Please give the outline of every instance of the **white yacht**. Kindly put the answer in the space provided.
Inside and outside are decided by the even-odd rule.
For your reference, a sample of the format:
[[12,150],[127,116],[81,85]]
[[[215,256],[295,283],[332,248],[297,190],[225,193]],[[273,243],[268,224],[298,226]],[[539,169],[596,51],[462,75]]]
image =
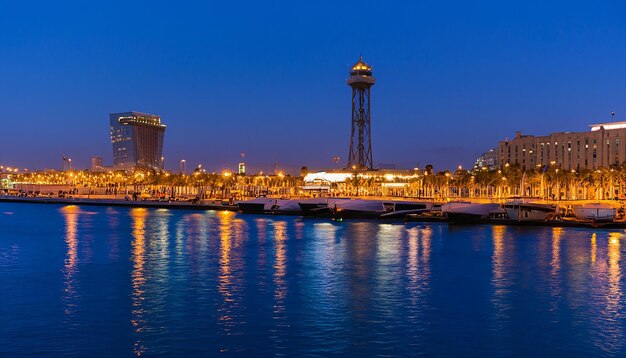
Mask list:
[[516,200],[503,204],[509,218],[509,219],[517,221],[543,221],[556,214],[556,205],[540,203],[527,202]]
[[614,222],[616,215],[616,208],[608,204],[596,203],[591,203],[587,204],[583,204],[574,206],[573,209],[574,214],[577,219],[586,221],[590,220],[596,222]]
[[441,212],[444,214],[450,211],[450,210],[471,206],[475,204],[468,201],[451,201],[453,202],[448,202],[441,205]]
[[266,197],[261,197],[250,200],[239,202],[237,204],[239,211],[243,213],[268,214],[276,214],[297,215],[302,213],[301,209],[297,200],[268,198]]
[[312,198],[308,199],[304,199],[297,202],[304,216],[322,216],[324,217],[331,216],[334,210],[337,203],[342,202],[349,201],[352,199],[346,198]]
[[450,222],[463,223],[467,223],[480,222],[489,219],[491,214],[501,211],[501,207],[500,204],[494,203],[464,203],[458,202],[456,203],[448,203],[453,205],[450,205],[445,208],[442,206],[442,211],[445,209],[445,214]]
[[340,218],[386,218],[403,217],[408,214],[431,210],[434,204],[427,202],[396,201],[390,200],[366,200],[358,199],[356,200],[342,201],[336,202],[333,209],[335,217]]

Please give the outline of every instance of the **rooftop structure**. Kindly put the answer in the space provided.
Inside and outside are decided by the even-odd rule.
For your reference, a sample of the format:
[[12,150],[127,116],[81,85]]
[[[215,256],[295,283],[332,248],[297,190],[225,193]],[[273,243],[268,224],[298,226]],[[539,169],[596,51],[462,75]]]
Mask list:
[[593,124],[588,127],[591,127],[591,131],[597,131],[603,128],[606,130],[622,129],[626,128],[626,121],[621,121],[623,122],[615,122],[605,123]]

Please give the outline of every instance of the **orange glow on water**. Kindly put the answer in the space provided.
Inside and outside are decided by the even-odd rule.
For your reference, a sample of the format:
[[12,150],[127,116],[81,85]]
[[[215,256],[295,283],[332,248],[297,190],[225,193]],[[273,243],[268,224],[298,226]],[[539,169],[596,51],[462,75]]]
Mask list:
[[131,323],[137,335],[138,335],[133,347],[133,353],[137,356],[141,356],[146,350],[141,338],[140,334],[144,331],[145,323],[143,303],[145,296],[144,286],[146,282],[144,271],[146,250],[145,247],[145,236],[146,218],[149,212],[144,208],[133,208],[130,212],[132,223],[132,232],[133,240],[131,245],[132,251],[133,269],[131,277],[132,285],[132,316]]
[[502,225],[492,226],[493,244],[493,253],[492,257],[493,267],[493,280],[495,286],[498,287],[502,286],[502,280],[505,274],[504,269],[504,234],[506,231],[506,227]]
[[608,276],[609,294],[607,298],[609,307],[612,310],[617,310],[619,306],[622,297],[621,288],[621,270],[620,266],[621,248],[621,240],[620,242],[621,234],[618,232],[613,232],[609,234],[608,247],[608,266],[609,274]]
[[69,205],[60,209],[65,221],[65,242],[67,247],[65,260],[64,261],[64,286],[65,298],[67,302],[67,306],[64,312],[71,317],[77,310],[75,301],[77,297],[76,286],[76,278],[78,259],[78,216],[80,212],[80,208],[75,205]]
[[590,250],[591,262],[593,265],[596,261],[597,255],[597,237],[596,233],[593,233],[591,239],[591,246]]
[[287,239],[287,225],[285,221],[278,221],[274,223],[274,249],[275,253],[274,270],[274,279],[275,287],[274,299],[275,297],[274,313],[279,313],[284,311],[284,302],[287,292],[286,282],[284,278],[286,274],[286,247],[285,242]]
[[559,274],[560,268],[560,252],[561,238],[563,234],[563,228],[557,227],[552,228],[552,258],[551,262],[552,270],[552,274],[555,276]]

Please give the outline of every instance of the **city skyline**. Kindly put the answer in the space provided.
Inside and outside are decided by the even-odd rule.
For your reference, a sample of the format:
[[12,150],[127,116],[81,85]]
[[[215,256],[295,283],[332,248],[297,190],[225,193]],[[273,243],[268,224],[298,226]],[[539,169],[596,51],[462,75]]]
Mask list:
[[[390,163],[407,168],[429,164],[441,169],[471,166],[478,156],[519,130],[526,134],[585,130],[589,124],[609,121],[614,110],[616,121],[626,118],[623,62],[626,58],[626,25],[621,20],[626,13],[626,4],[613,1],[592,7],[580,2],[553,4],[520,4],[515,8],[488,1],[472,5],[459,3],[451,9],[445,4],[378,4],[364,1],[358,9],[346,4],[322,3],[318,5],[196,4],[184,9],[171,9],[161,2],[95,5],[90,10],[56,7],[42,2],[38,7],[6,2],[0,15],[0,79],[0,117],[3,121],[0,163],[36,169],[60,167],[62,155],[72,158],[75,168],[88,168],[91,156],[102,156],[106,165],[111,165],[107,114],[131,110],[160,114],[168,122],[168,135],[163,145],[167,170],[177,170],[180,159],[186,159],[190,169],[200,164],[210,170],[235,167],[244,151],[249,168],[271,166],[276,162],[292,167],[333,168],[336,155],[345,166],[350,128],[350,91],[345,82],[350,68],[361,53],[376,73],[377,81],[372,108],[372,143],[374,165]],[[133,26],[119,26],[142,16],[151,20]],[[177,27],[175,35],[168,28]]]

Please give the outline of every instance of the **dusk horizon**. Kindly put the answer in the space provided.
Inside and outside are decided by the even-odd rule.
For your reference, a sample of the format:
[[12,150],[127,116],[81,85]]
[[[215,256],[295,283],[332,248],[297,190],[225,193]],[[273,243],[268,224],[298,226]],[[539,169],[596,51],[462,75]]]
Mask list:
[[492,2],[457,5],[361,2],[358,7],[330,2],[319,5],[201,4],[172,8],[164,2],[92,4],[88,10],[76,3],[58,7],[41,2],[36,6],[4,1],[0,15],[0,80],[0,117],[3,121],[3,137],[0,143],[0,164],[35,169],[60,168],[62,155],[72,158],[76,168],[89,168],[91,156],[100,156],[111,166],[108,114],[133,110],[160,115],[167,126],[163,151],[166,169],[177,171],[180,159],[213,171],[235,168],[243,151],[250,167],[286,166],[325,169],[338,167],[331,158],[339,156],[341,166],[347,162],[350,127],[350,89],[346,84],[349,69],[361,55],[372,67],[377,81],[372,90],[372,143],[374,164],[395,164],[399,169],[431,164],[440,170],[471,166],[478,156],[518,131],[538,135],[566,131],[582,131],[599,122],[626,119],[624,79],[626,56],[626,4],[615,0],[596,7],[579,1],[561,4],[521,3],[514,7]]

